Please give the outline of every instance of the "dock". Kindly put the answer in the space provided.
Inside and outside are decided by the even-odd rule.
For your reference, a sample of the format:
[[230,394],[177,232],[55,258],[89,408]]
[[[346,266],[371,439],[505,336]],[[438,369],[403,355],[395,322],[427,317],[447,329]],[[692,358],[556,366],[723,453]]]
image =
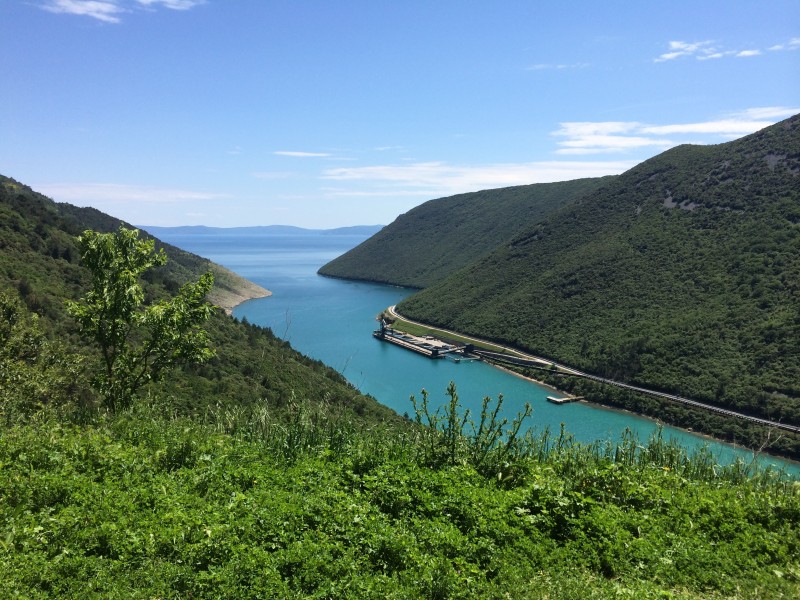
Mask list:
[[432,359],[436,359],[443,358],[449,354],[462,351],[464,347],[463,345],[452,344],[429,335],[427,336],[417,336],[410,334],[401,332],[397,332],[390,328],[386,327],[373,331],[373,336],[377,339],[382,340],[415,352]]
[[571,396],[559,398],[552,396],[546,396],[547,401],[556,404],[565,404],[574,402],[579,401],[583,399],[582,397],[573,397]]

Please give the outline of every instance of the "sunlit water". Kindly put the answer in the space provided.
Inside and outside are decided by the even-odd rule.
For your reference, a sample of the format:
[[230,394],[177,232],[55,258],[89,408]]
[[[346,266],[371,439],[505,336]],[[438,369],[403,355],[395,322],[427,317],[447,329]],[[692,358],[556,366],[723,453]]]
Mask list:
[[[448,360],[433,360],[372,338],[371,333],[376,327],[375,316],[386,307],[397,303],[413,291],[408,289],[320,277],[316,272],[322,265],[363,241],[364,236],[302,235],[265,236],[215,233],[160,235],[165,241],[210,259],[271,290],[272,296],[247,302],[234,309],[234,316],[267,327],[302,353],[320,360],[340,372],[356,387],[401,414],[413,412],[409,397],[414,393],[419,399],[422,388],[428,390],[430,401],[438,405],[446,400],[445,392],[451,380],[456,383],[462,405],[478,416],[482,399],[487,396],[504,398],[504,416],[511,419],[529,402],[533,408],[531,428],[557,432],[562,424],[578,441],[617,440],[627,428],[644,441],[659,427],[655,421],[627,413],[583,403],[555,405],[546,401],[552,390],[479,362],[458,363]],[[724,464],[741,457],[751,461],[752,453],[665,425],[664,436],[692,449],[707,444]],[[800,465],[767,457],[768,461],[800,476]]]

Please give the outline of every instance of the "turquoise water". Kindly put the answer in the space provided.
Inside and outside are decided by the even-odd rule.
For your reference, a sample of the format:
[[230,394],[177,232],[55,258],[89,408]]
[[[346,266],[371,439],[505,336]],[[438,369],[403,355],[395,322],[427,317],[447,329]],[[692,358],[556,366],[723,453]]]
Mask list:
[[[370,333],[377,327],[375,316],[386,307],[396,303],[414,291],[402,288],[326,278],[315,274],[320,266],[363,241],[364,237],[323,235],[251,236],[216,233],[207,235],[173,234],[162,237],[168,242],[217,262],[272,291],[272,296],[247,302],[234,309],[234,316],[268,327],[302,353],[320,360],[340,372],[355,386],[401,414],[413,412],[409,398],[414,393],[419,399],[421,389],[427,389],[431,402],[443,403],[448,382],[455,381],[463,406],[478,414],[483,397],[503,395],[506,418],[512,419],[528,401],[534,409],[530,425],[537,430],[548,428],[557,432],[561,424],[579,441],[618,440],[627,427],[645,441],[659,426],[652,420],[583,403],[555,405],[545,400],[553,391],[480,362],[458,363],[447,360],[432,360],[373,338]],[[664,435],[691,449],[707,444],[726,463],[741,457],[749,461],[753,454],[741,449],[665,425]],[[766,457],[768,461],[800,475],[800,465]]]

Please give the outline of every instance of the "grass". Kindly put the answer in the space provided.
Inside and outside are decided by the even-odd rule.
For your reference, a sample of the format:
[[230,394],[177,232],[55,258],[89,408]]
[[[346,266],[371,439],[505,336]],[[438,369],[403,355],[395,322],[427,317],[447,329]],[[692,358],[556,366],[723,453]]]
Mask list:
[[214,598],[412,598],[614,598],[791,598],[800,594],[800,485],[772,471],[756,471],[744,462],[722,469],[708,451],[693,455],[657,436],[642,442],[629,434],[614,444],[579,445],[564,431],[519,438],[492,417],[495,405],[489,401],[477,424],[461,411],[454,387],[450,404],[439,414],[419,407],[419,425],[369,427],[324,404],[296,400],[285,419],[266,406],[208,411],[201,422],[172,417],[166,407],[138,406],[129,412],[77,426],[45,411],[21,425],[5,428],[0,437],[0,597]]

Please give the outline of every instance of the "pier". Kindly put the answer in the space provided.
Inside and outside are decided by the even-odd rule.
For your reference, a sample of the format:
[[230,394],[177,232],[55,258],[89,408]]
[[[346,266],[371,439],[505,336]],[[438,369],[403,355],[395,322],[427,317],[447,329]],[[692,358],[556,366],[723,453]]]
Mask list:
[[402,332],[397,332],[387,326],[382,322],[381,328],[373,332],[373,336],[377,339],[388,342],[415,352],[432,359],[436,359],[443,358],[450,354],[463,352],[465,346],[448,342],[430,335],[422,336],[418,336]]
[[546,399],[549,402],[560,405],[579,401],[583,399],[582,397],[575,397],[571,396],[559,398],[552,396],[547,396]]

